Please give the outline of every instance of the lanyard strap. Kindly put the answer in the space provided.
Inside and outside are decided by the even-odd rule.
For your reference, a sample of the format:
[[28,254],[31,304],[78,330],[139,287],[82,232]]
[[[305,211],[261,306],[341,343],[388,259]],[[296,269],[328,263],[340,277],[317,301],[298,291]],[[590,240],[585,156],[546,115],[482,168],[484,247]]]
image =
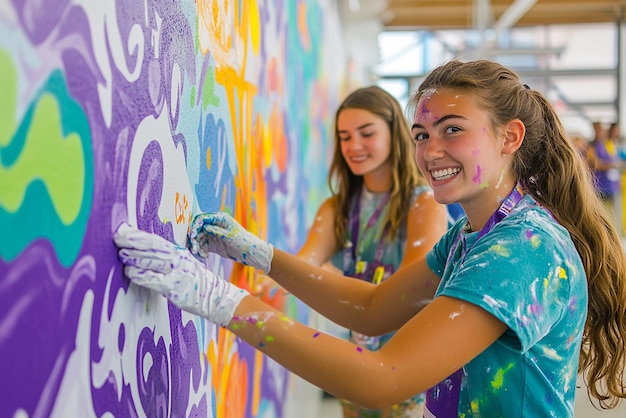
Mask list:
[[487,222],[480,231],[478,235],[477,240],[481,238],[486,234],[493,229],[494,226],[507,216],[522,198],[523,196],[523,191],[520,184],[518,183],[508,196],[504,199],[497,211],[489,218]]
[[[465,241],[462,242],[462,254],[461,259],[463,260],[471,248],[484,236],[489,232],[501,221],[507,216],[523,197],[523,191],[521,186],[518,182],[515,187],[507,197],[502,202],[497,210],[490,217],[478,233],[477,237],[471,247],[467,248],[465,246]],[[457,237],[453,246],[455,249],[461,239],[463,232],[461,232]],[[451,255],[454,251],[450,253]]]
[[[350,216],[350,227],[351,239],[344,247],[344,273],[348,276],[351,264],[357,260],[357,252],[360,222],[360,216],[361,200],[362,190],[356,197],[356,201],[353,206]],[[366,229],[370,229],[375,225],[379,218],[390,197],[389,192],[381,198],[366,225]],[[376,250],[374,262],[379,263],[382,259],[384,248],[384,239],[389,229],[388,224],[384,229]]]

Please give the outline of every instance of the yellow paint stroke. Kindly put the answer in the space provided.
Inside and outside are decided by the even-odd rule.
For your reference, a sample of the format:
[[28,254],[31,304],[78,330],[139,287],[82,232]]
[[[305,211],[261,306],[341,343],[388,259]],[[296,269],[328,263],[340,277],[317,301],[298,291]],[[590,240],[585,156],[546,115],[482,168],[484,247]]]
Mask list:
[[[264,359],[264,354],[259,350],[255,350],[254,368],[253,375],[253,383],[255,388],[260,387],[262,379]],[[261,390],[254,390],[252,396],[252,406],[256,405],[254,414],[256,415],[258,412],[258,407],[261,401]]]
[[253,52],[257,56],[260,52],[261,36],[260,38],[261,30],[260,15],[258,7],[257,0],[248,0],[248,20],[247,25],[249,30]]
[[495,244],[490,247],[490,251],[494,252],[504,257],[510,257],[511,253],[509,249],[504,246],[499,244]]
[[537,248],[541,245],[541,238],[536,234],[532,234],[530,238],[530,240],[532,247],[536,249]]
[[[245,228],[263,239],[267,238],[268,202],[265,178],[265,171],[272,161],[271,155],[274,150],[280,149],[284,152],[285,147],[275,147],[270,143],[263,140],[264,130],[262,121],[258,117],[258,123],[254,123],[253,104],[257,89],[255,85],[246,80],[247,55],[249,51],[259,55],[261,42],[260,17],[257,2],[253,0],[236,1],[197,0],[196,4],[198,12],[198,45],[203,55],[210,53],[215,62],[215,81],[224,87],[232,130],[236,167],[233,171],[234,179],[234,209],[233,217]],[[230,280],[245,288],[252,289],[256,287],[257,273],[252,269],[236,263],[233,268]],[[261,395],[261,370],[257,371],[263,364],[259,357],[255,363],[251,410],[252,415],[258,414]],[[219,377],[221,385],[229,385],[226,375]],[[220,409],[224,406],[224,398],[218,398],[217,402]],[[273,132],[269,132],[267,136],[272,137]],[[222,210],[226,209],[222,200]],[[225,189],[224,197],[229,192]]]

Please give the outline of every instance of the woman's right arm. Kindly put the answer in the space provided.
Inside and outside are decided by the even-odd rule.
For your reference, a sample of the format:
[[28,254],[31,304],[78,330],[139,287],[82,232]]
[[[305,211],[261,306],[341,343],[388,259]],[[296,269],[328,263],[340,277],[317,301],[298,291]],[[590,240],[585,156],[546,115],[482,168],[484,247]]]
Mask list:
[[349,280],[343,276],[312,265],[284,251],[275,248],[270,273],[270,277],[309,306],[332,321],[344,327],[369,335],[379,335],[396,330],[423,308],[433,297],[441,279],[430,270],[424,258],[417,261],[398,271],[380,285],[376,285],[362,280]]

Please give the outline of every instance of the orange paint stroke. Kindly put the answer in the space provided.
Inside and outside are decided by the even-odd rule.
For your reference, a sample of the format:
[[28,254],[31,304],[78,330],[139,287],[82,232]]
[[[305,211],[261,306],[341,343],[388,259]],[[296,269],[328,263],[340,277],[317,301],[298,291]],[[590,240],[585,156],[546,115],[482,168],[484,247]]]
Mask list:
[[303,47],[305,51],[310,51],[311,47],[311,39],[310,34],[308,28],[307,19],[307,13],[306,2],[299,2],[298,7],[298,29],[300,36],[300,40]]
[[211,340],[208,347],[207,356],[212,373],[211,377],[212,381],[212,386],[216,393],[216,418],[244,417],[247,405],[248,373],[248,367],[245,359],[240,359],[235,343],[236,339],[234,335],[223,328],[219,328],[216,340]]
[[275,161],[279,171],[282,173],[286,170],[287,166],[288,150],[289,144],[284,129],[285,124],[283,114],[277,104],[272,109],[269,122],[269,135],[273,143],[267,144],[265,142],[264,147],[269,155],[274,152]]
[[[197,0],[199,47],[204,55],[210,52],[215,62],[215,81],[224,88],[230,117],[236,166],[233,170],[234,182],[234,206],[231,214],[242,226],[263,239],[267,239],[268,199],[265,177],[267,169],[272,162],[272,153],[278,151],[277,158],[283,171],[287,161],[287,143],[283,130],[282,116],[277,112],[270,117],[270,134],[274,142],[264,141],[263,126],[260,120],[255,121],[253,106],[257,87],[246,79],[247,53],[259,54],[261,42],[260,18],[257,2],[253,0],[236,1]],[[220,365],[215,365],[213,385],[220,392],[216,400],[218,408],[217,416],[221,418],[228,407],[229,416],[238,416],[233,413],[233,401],[245,409],[245,400],[227,392],[243,366],[236,371],[220,369]],[[258,273],[250,268],[235,263],[229,280],[252,291],[256,285]],[[258,415],[261,399],[261,379],[263,363],[261,357],[256,357],[250,410],[253,415]],[[230,352],[230,346],[223,347],[225,338],[220,331],[218,352],[223,356]],[[225,185],[222,197],[222,211],[229,191]],[[309,39],[305,24],[304,37],[308,45]],[[248,390],[239,390],[244,397]],[[236,360],[228,362],[235,367]],[[207,154],[207,167],[209,168],[209,156]]]
[[175,201],[174,205],[175,215],[175,222],[178,224],[182,224],[187,222],[187,218],[186,214],[188,213],[189,202],[185,194],[181,195],[178,191],[175,194]]

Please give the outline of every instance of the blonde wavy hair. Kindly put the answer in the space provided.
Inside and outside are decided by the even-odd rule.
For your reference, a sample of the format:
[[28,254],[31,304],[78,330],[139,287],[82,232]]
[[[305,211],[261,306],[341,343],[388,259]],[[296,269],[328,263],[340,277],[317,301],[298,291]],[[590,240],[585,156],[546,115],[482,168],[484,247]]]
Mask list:
[[426,181],[419,171],[415,159],[415,146],[411,133],[409,124],[398,101],[388,92],[377,86],[370,86],[355,90],[347,96],[338,108],[335,115],[334,132],[335,142],[334,153],[328,176],[328,183],[336,209],[335,214],[335,228],[334,232],[336,240],[341,246],[345,242],[347,232],[350,207],[353,197],[361,190],[363,183],[363,177],[354,175],[347,164],[341,152],[340,140],[337,124],[338,117],[343,110],[352,108],[366,110],[378,116],[388,123],[390,130],[391,144],[390,161],[392,168],[392,187],[390,191],[389,209],[383,223],[389,226],[389,233],[385,239],[393,240],[406,217],[411,200],[413,189],[419,185],[426,185]]

